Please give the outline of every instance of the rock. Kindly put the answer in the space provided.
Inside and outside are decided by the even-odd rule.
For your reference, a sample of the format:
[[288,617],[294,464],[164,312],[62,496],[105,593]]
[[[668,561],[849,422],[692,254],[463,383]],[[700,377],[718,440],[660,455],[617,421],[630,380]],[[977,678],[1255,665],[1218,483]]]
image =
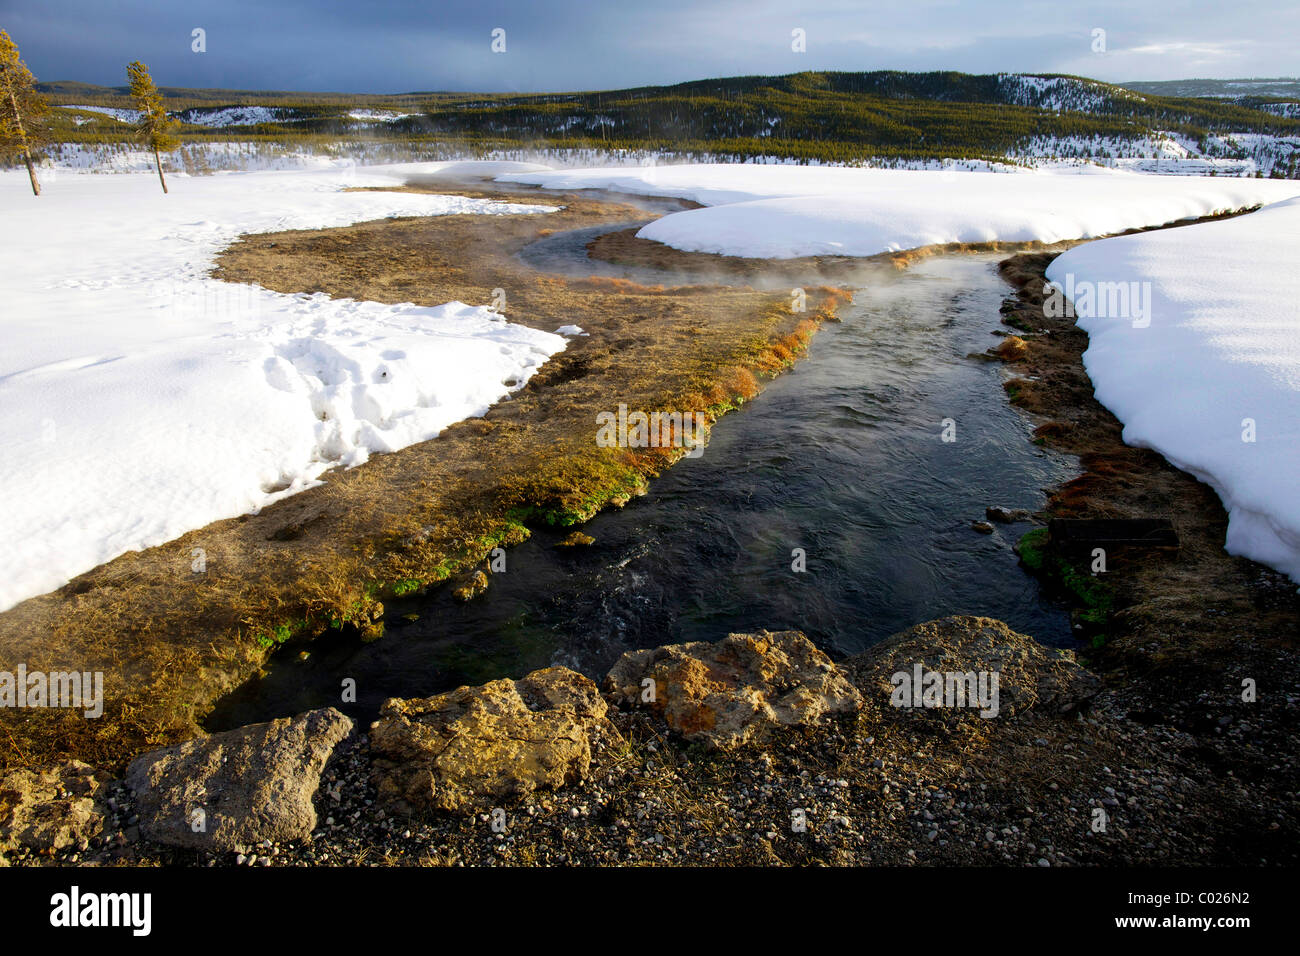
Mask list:
[[[1033,707],[1063,714],[1073,711],[1095,696],[1101,687],[1099,679],[1076,662],[1073,652],[1043,646],[1030,637],[1013,631],[1000,620],[970,616],[954,616],[920,624],[890,637],[844,664],[861,689],[878,692],[887,704],[896,686],[890,679],[898,672],[912,674],[918,661],[924,671],[998,673],[998,716],[1010,716]],[[934,714],[946,708],[927,709],[923,712]]]
[[992,524],[984,521],[975,521],[971,523],[971,528],[976,531],[983,534],[992,534],[995,530]]
[[618,738],[618,733],[605,717],[607,709],[594,682],[564,667],[553,667],[531,673],[518,681],[504,679],[427,698],[387,700],[371,730],[372,770],[380,801],[388,808],[408,815],[432,809],[460,812],[470,808],[486,813],[496,801],[522,796],[540,789],[555,789],[579,781],[588,770],[594,748],[601,737]]
[[595,538],[582,532],[575,530],[557,544],[557,546],[568,547],[589,545],[595,543]]
[[[650,706],[669,726],[689,740],[702,742],[725,750],[764,738],[774,727],[816,723],[826,714],[855,712],[861,704],[861,695],[839,668],[800,631],[760,632],[754,634],[732,634],[718,643],[697,642],[626,653],[613,667],[606,678],[607,690],[622,707]],[[653,680],[654,700],[644,700],[648,680]]]
[[478,596],[487,590],[489,583],[488,575],[483,570],[475,570],[469,573],[457,576],[452,581],[453,588],[452,593],[454,598],[459,601],[466,602]]
[[1004,524],[1010,524],[1032,520],[1032,513],[1024,509],[1011,509],[995,506],[986,507],[986,517],[992,521]]
[[22,768],[11,769],[0,775],[0,849],[11,850],[20,846],[39,851],[62,849],[98,835],[103,828],[105,811],[101,793],[108,776],[84,763],[74,760],[52,768],[37,770]]
[[229,850],[266,841],[293,841],[308,838],[317,823],[313,802],[323,768],[339,744],[352,731],[353,721],[332,707],[248,726],[141,755],[129,766],[125,782],[135,793],[142,833],[149,841],[190,848]]

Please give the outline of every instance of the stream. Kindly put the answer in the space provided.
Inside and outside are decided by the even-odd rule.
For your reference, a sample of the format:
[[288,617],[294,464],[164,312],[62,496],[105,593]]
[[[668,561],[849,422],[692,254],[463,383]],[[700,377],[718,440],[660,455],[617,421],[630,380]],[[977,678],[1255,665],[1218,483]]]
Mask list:
[[[680,460],[623,509],[602,513],[581,528],[596,539],[590,546],[556,547],[565,533],[539,528],[528,542],[507,551],[506,573],[494,574],[486,594],[464,605],[453,600],[448,587],[386,603],[386,636],[368,645],[346,631],[330,633],[276,655],[266,676],[252,680],[222,701],[206,723],[214,731],[332,704],[368,722],[388,696],[422,696],[560,663],[597,678],[626,650],[697,640],[714,641],[733,631],[799,629],[834,656],[850,655],[914,624],[954,613],[996,617],[1047,644],[1073,647],[1068,614],[1019,566],[1011,545],[1032,525],[996,525],[993,535],[971,529],[989,505],[1035,510],[1043,506],[1046,489],[1076,475],[1074,460],[1031,444],[1031,423],[1005,401],[1002,364],[967,358],[996,343],[1000,304],[1010,291],[996,273],[997,254],[924,258],[905,271],[877,270],[840,312],[842,322],[822,325],[805,358],[766,387],[758,398],[717,422],[701,458]],[[590,262],[584,248],[591,235],[623,225],[548,237],[520,254],[545,271],[647,278],[646,271]],[[356,679],[357,703],[338,704],[343,679]],[[807,571],[792,571],[795,548],[804,550]],[[955,441],[941,440],[945,418],[955,422]]]

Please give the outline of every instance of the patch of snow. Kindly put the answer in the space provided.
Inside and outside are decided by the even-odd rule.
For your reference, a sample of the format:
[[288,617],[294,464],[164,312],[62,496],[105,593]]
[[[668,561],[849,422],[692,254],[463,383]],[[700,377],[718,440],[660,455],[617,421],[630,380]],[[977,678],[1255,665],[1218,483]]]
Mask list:
[[399,113],[387,111],[371,110],[353,110],[346,115],[353,120],[367,122],[395,122],[405,118],[420,115],[416,113]]
[[1300,102],[1278,102],[1276,103],[1266,103],[1257,105],[1255,109],[1275,115],[1288,118],[1300,118]]
[[516,173],[498,178],[564,189],[597,188],[691,199],[707,207],[668,215],[643,227],[636,235],[683,250],[760,258],[789,258],[814,255],[864,256],[942,243],[1057,241],[1094,237],[1232,210],[1300,195],[1300,182],[1206,177],[1155,178],[1098,169],[1088,176],[1043,172],[1006,173],[793,166],[687,164],[671,166]]
[[282,111],[262,106],[233,106],[214,109],[194,108],[172,114],[183,122],[193,125],[218,128],[254,125],[264,123],[273,123],[279,120]]
[[96,113],[108,116],[121,122],[134,123],[140,119],[140,111],[132,109],[116,108],[80,105],[59,107],[68,110],[77,110]]
[[1070,77],[1023,74],[999,74],[998,83],[1003,95],[1010,104],[1035,107],[1056,112],[1070,111],[1093,112],[1108,107],[1116,98],[1142,100],[1141,95],[1132,91],[1109,87],[1094,81]]
[[217,252],[243,234],[340,226],[393,216],[545,213],[552,208],[416,193],[342,191],[347,186],[387,186],[448,164],[172,177],[170,195],[163,195],[154,174],[107,176],[63,172],[35,199],[21,171],[0,172],[0,199],[7,226],[0,238],[0,274],[5,275],[0,358],[0,492],[6,504],[0,522],[0,609],[60,586],[68,579],[130,550],[156,545],[221,518],[236,516],[318,483],[329,468],[360,464],[370,455],[431,438],[452,422],[478,414],[522,384],[566,342],[561,336],[516,325],[484,307],[455,302],[432,308],[275,293],[256,286],[220,282],[207,276]]
[[1272,566],[1300,582],[1300,301],[1300,274],[1295,265],[1295,242],[1300,233],[1300,199],[1290,199],[1238,218],[1110,239],[1073,248],[1053,261],[1047,277],[1062,287],[1085,288],[1079,283],[1136,283],[1147,292],[1149,326],[1122,316],[1080,315],[1077,321],[1091,339],[1083,359],[1099,400],[1124,424],[1124,440],[1131,445],[1151,448],[1216,489],[1229,515],[1226,550]]

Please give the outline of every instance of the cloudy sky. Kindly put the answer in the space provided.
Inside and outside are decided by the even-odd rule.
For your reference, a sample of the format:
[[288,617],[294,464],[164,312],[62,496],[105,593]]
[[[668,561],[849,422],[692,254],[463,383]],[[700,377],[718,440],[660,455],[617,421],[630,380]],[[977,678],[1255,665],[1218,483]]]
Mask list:
[[[614,88],[716,76],[813,70],[925,70],[1066,72],[1114,81],[1217,77],[1290,77],[1300,72],[1300,5],[1291,0],[1105,0],[806,0],[292,0],[0,0],[0,29],[8,30],[38,78],[123,85],[125,63],[141,58],[161,85],[382,93],[437,90],[522,91]],[[193,30],[205,30],[206,52],[194,52]],[[493,30],[504,30],[504,52],[492,52]],[[806,51],[792,50],[794,30],[804,30]]]

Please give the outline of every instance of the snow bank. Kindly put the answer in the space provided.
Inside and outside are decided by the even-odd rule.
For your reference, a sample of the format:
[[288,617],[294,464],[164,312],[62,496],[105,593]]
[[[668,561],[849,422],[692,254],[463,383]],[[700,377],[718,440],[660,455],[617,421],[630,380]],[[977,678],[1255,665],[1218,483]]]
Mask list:
[[1096,290],[1095,283],[1135,283],[1149,291],[1150,325],[1095,308],[1077,320],[1091,338],[1084,360],[1099,399],[1123,424],[1127,443],[1155,449],[1177,466],[1213,486],[1229,513],[1226,550],[1268,564],[1300,582],[1300,272],[1296,267],[1296,240],[1300,233],[1300,199],[1292,199],[1234,219],[1100,241],[1071,250],[1053,261],[1047,276],[1058,285]]
[[689,164],[672,166],[517,173],[499,178],[563,189],[603,188],[640,194],[675,196],[701,203],[705,208],[668,215],[642,228],[637,235],[683,250],[762,258],[788,258],[813,255],[864,256],[940,243],[999,241],[1054,241],[1092,237],[1299,196],[1300,182],[1199,177],[1161,178],[1098,170],[1092,175],[1038,172],[1008,173],[753,165]]
[[565,342],[561,336],[514,325],[486,309],[457,303],[429,308],[281,294],[205,278],[216,252],[242,233],[329,227],[397,215],[541,213],[551,207],[511,205],[467,198],[388,192],[341,192],[343,186],[387,185],[441,164],[280,173],[264,172],[172,179],[168,197],[152,175],[99,176],[63,173],[35,199],[22,172],[0,173],[0,201],[6,227],[0,235],[0,341],[0,448],[0,496],[0,609],[62,585],[71,577],[127,551],[158,544],[217,519],[244,513],[316,483],[325,470],[433,437],[452,422],[479,414],[522,383]]

